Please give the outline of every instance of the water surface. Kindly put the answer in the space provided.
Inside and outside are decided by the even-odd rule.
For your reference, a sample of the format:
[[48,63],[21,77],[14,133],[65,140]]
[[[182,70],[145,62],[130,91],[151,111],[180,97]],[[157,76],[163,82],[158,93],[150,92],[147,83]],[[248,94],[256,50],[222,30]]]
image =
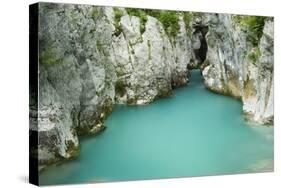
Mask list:
[[243,119],[241,102],[230,97],[215,94],[205,89],[199,71],[192,71],[191,81],[187,87],[176,89],[174,96],[157,100],[151,104],[143,106],[116,106],[106,121],[107,130],[95,137],[82,139],[80,156],[74,160],[58,166],[51,167],[40,173],[40,185],[56,184],[83,183],[106,181],[119,181],[177,177],[214,175],[271,171],[273,167],[273,127],[260,126],[247,124]]

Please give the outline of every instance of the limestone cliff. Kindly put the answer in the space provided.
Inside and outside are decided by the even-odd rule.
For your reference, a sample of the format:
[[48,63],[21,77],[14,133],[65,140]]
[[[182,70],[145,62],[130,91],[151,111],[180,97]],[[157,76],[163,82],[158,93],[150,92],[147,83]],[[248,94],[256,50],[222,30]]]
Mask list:
[[172,95],[172,89],[187,84],[189,77],[189,69],[201,67],[204,80],[206,87],[216,92],[231,95],[243,100],[243,109],[249,119],[264,124],[273,122],[273,22],[269,19],[265,21],[262,34],[257,44],[251,44],[247,37],[248,28],[244,25],[240,24],[241,20],[231,15],[217,14],[186,13],[167,11],[141,10],[83,5],[39,3],[39,90],[38,109],[31,104],[31,131],[37,131],[39,138],[38,151],[33,152],[38,158],[40,167],[76,156],[79,152],[78,135],[95,134],[105,129],[104,120],[111,111],[114,104],[136,104],[140,105],[149,103],[160,97]]
[[233,96],[237,98],[241,98],[243,103],[243,110],[248,120],[263,124],[273,124],[273,36],[273,22],[271,18],[248,16],[239,16],[219,14],[209,14],[204,16],[204,24],[208,25],[209,31],[206,37],[208,48],[207,58],[204,64],[208,65],[202,71],[205,84],[207,88],[216,92]]
[[[159,97],[172,95],[172,88],[188,84],[188,71],[187,66],[192,56],[190,37],[187,33],[184,19],[180,14],[177,21],[178,29],[176,34],[171,36],[166,33],[162,23],[154,17],[146,15],[146,21],[142,23],[140,17],[128,14],[126,10],[122,8],[100,7],[77,5],[40,3],[39,12],[39,80],[38,125],[31,126],[31,130],[38,131],[39,137],[38,156],[40,165],[50,164],[65,159],[71,158],[79,153],[79,146],[78,135],[95,134],[104,129],[104,119],[111,110],[114,104],[144,104],[149,103]],[[31,117],[37,117],[35,110],[31,112]]]

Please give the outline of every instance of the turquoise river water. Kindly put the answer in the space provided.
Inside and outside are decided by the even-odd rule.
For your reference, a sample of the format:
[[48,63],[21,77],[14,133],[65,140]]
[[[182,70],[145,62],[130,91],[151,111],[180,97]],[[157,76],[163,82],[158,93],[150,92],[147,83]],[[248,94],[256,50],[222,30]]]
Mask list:
[[173,97],[159,99],[149,105],[133,106],[117,105],[106,120],[107,130],[95,137],[81,138],[81,154],[74,160],[55,166],[50,167],[40,173],[40,185],[85,183],[111,181],[119,181],[198,176],[217,175],[226,174],[260,172],[273,170],[273,127],[250,125],[243,120],[242,103],[233,98],[213,93],[204,88],[199,71],[192,71],[191,80],[187,87],[176,89]]

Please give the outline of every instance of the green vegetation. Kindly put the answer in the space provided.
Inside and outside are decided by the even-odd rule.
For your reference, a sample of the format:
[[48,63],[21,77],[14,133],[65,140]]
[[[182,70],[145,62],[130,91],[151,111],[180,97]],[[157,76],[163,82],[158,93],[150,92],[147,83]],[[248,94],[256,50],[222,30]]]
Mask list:
[[141,34],[144,33],[145,29],[145,25],[147,21],[147,15],[145,11],[146,10],[141,9],[127,8],[126,9],[127,13],[131,16],[135,16],[140,18],[140,32]]
[[142,34],[145,30],[145,25],[147,21],[147,15],[154,17],[162,23],[165,31],[167,35],[171,37],[175,37],[177,34],[179,30],[179,23],[178,25],[179,20],[179,16],[177,12],[176,11],[160,10],[150,10],[142,9],[126,8],[127,13],[131,16],[136,16],[140,18],[140,31]]
[[173,11],[159,11],[159,14],[155,17],[163,24],[164,28],[164,29],[167,35],[171,37],[176,37],[176,36],[179,31],[180,27],[178,21],[179,23],[179,16],[177,12]]
[[40,64],[47,65],[45,66],[50,66],[62,63],[63,61],[62,59],[58,58],[57,57],[56,50],[57,49],[53,48],[50,47],[46,49],[42,52],[40,52],[39,59]]
[[93,20],[95,20],[99,18],[100,14],[99,10],[96,8],[95,7],[92,11],[92,15],[91,16]]
[[189,36],[191,37],[192,33],[192,29],[191,22],[196,18],[201,16],[201,14],[196,12],[182,12],[183,18],[185,24],[186,30]]
[[78,156],[80,152],[80,150],[79,146],[75,146],[74,142],[70,140],[67,140],[65,144],[66,144],[66,148],[67,148],[66,152],[72,157]]
[[263,33],[263,30],[266,19],[268,19],[267,17],[257,16],[234,16],[234,20],[235,22],[243,27],[245,27],[247,32],[247,40],[251,42],[253,46],[258,46],[260,39]]
[[115,8],[115,7],[113,8],[115,16],[115,21],[114,25],[115,27],[115,31],[114,35],[117,36],[119,36],[121,34],[122,30],[120,23],[121,18],[123,15],[122,9],[121,11],[119,8]]
[[255,64],[258,60],[261,55],[260,49],[256,47],[257,48],[255,48],[249,53],[247,57],[248,57],[249,61],[250,60]]
[[110,55],[104,44],[99,40],[97,40],[96,43],[97,50],[105,56],[107,57],[110,56]]
[[257,63],[259,58],[262,55],[258,46],[261,38],[263,34],[263,30],[265,22],[267,19],[271,19],[273,18],[258,16],[234,16],[234,20],[236,24],[238,24],[244,28],[246,32],[246,39],[253,45],[253,49],[247,54],[247,58],[253,63]]
[[193,14],[190,12],[183,12],[183,19],[185,24],[186,30],[187,31],[189,36],[193,35],[192,34],[192,30],[190,26],[190,24],[193,19]]

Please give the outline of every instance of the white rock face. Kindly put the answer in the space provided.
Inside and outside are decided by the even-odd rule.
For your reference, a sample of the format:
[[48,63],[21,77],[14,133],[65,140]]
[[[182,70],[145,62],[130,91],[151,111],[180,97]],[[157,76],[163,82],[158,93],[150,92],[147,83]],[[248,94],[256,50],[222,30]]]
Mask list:
[[274,64],[273,66],[274,61],[273,48],[273,40],[274,36],[273,31],[273,21],[267,21],[264,26],[263,35],[261,38],[259,48],[261,55],[256,63],[258,65],[255,67],[247,66],[246,80],[247,79],[245,83],[252,82],[254,88],[250,90],[257,91],[249,93],[247,90],[243,93],[243,108],[244,112],[248,115],[250,119],[263,124],[268,123],[273,123],[274,112],[273,111],[273,70]]
[[177,87],[186,84],[188,80],[188,74],[187,65],[189,62],[192,55],[191,44],[186,32],[184,23],[181,17],[179,24],[180,26],[180,31],[175,39],[170,38],[166,35],[162,25],[156,18],[148,16],[145,26],[145,31],[142,35],[140,32],[140,19],[137,17],[125,14],[121,19],[120,23],[122,28],[121,34],[113,39],[113,55],[112,60],[114,63],[118,79],[117,82],[125,86],[124,91],[116,93],[116,103],[144,104],[152,101],[157,97],[166,96],[170,95],[172,91],[172,87]]
[[[188,84],[188,71],[187,66],[192,56],[192,49],[190,40],[182,17],[178,18],[180,28],[176,37],[168,37],[161,23],[156,18],[148,16],[145,25],[145,31],[141,34],[140,27],[140,18],[128,15],[125,9],[119,8],[122,13],[120,20],[116,20],[114,8],[106,7],[99,7],[61,4],[40,3],[39,16],[39,71],[39,89],[38,112],[36,110],[36,104],[31,105],[31,121],[31,130],[39,133],[38,157],[40,165],[51,164],[63,159],[67,159],[78,154],[79,150],[78,134],[94,134],[104,129],[103,120],[111,110],[113,105],[117,103],[142,105],[149,103],[159,97],[172,95],[172,88]],[[38,122],[38,130],[35,122]]]
[[[269,20],[266,21],[258,47],[253,46],[247,41],[246,34],[242,27],[235,23],[233,15],[224,15],[206,14],[205,16],[207,21],[205,24],[209,25],[209,31],[206,37],[208,45],[208,51],[206,61],[205,63],[209,65],[203,69],[202,73],[206,87],[216,92],[233,96],[237,98],[241,98],[243,103],[243,110],[249,120],[262,124],[273,124],[273,40],[273,22]],[[251,59],[249,56],[254,53],[258,58],[255,60]]]
[[[112,31],[112,27],[108,22],[106,17],[101,14],[95,21],[92,17],[93,8],[90,6],[84,6],[41,3],[39,11],[39,57],[39,85],[38,114],[38,130],[30,128],[34,131],[38,131],[39,140],[38,151],[38,157],[40,165],[48,164],[77,155],[79,151],[78,134],[93,134],[104,129],[103,122],[105,115],[110,112],[114,101],[115,91],[114,84],[116,79],[116,75],[113,64],[108,55],[111,49]],[[95,12],[104,11],[96,7]],[[31,118],[36,116],[31,114]]]
[[[111,111],[114,104],[128,104],[143,105],[151,102],[159,97],[170,96],[173,88],[188,84],[189,67],[198,67],[198,62],[194,61],[195,55],[193,51],[200,49],[202,36],[198,34],[191,39],[191,31],[187,31],[183,16],[179,14],[179,30],[174,38],[166,34],[162,23],[154,17],[148,16],[142,31],[143,26],[139,17],[128,15],[125,8],[117,8],[123,14],[116,20],[116,11],[110,7],[96,7],[85,5],[79,5],[40,3],[39,16],[39,93],[38,106],[31,98],[30,131],[38,133],[39,139],[38,151],[35,152],[40,165],[52,164],[64,159],[69,159],[79,153],[79,144],[78,135],[89,134],[96,134],[105,128],[104,119]],[[202,72],[206,87],[217,92],[231,95],[243,100],[243,109],[249,119],[263,124],[272,122],[273,114],[273,24],[270,20],[266,22],[259,46],[260,55],[258,61],[254,65],[246,56],[255,48],[248,45],[245,34],[239,26],[235,25],[231,15],[202,14],[202,23],[209,26],[209,31],[206,36],[208,47],[206,63]]]

